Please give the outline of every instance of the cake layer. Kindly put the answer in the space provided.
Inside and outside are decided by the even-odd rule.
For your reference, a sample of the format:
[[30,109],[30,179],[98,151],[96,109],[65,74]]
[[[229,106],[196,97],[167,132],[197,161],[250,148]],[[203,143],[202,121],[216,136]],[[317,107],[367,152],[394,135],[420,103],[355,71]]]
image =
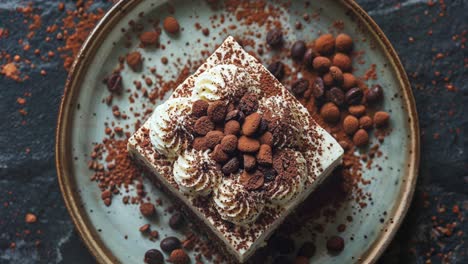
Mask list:
[[[256,251],[273,232],[289,213],[311,193],[341,161],[343,150],[335,140],[312,119],[305,108],[253,57],[243,50],[230,36],[207,60],[196,72],[177,87],[168,102],[156,109],[153,115],[129,140],[128,148],[131,154],[145,164],[170,193],[183,203],[195,215],[225,244],[225,249],[242,263]],[[227,177],[223,175],[212,159],[217,160],[216,154],[194,150],[194,135],[185,132],[187,125],[191,123],[188,111],[192,111],[194,100],[207,100],[211,107],[221,100],[229,102],[246,93],[255,94],[259,100],[258,112],[265,117],[269,113],[273,116],[272,120],[279,120],[279,131],[274,131],[275,159],[281,159],[281,155],[294,161],[290,167],[276,169],[294,173],[294,180],[282,181],[274,180],[255,187],[242,185],[238,175],[234,173]],[[198,165],[204,167],[203,174],[196,170]],[[204,133],[203,126],[198,126],[200,131]],[[246,152],[252,146],[246,144]],[[247,195],[250,199],[238,199]],[[181,129],[180,124],[185,124]]]

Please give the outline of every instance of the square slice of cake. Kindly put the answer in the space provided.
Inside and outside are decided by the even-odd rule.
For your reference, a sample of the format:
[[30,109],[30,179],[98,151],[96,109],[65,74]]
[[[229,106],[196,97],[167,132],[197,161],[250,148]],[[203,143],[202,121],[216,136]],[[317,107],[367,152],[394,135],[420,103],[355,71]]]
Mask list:
[[128,141],[129,153],[152,172],[150,179],[164,190],[217,245],[224,253],[243,263],[259,248],[265,245],[265,241],[283,221],[327,176],[341,161],[343,150],[335,140],[313,120],[308,112],[260,62],[245,51],[232,37],[228,37],[197,71],[177,87],[169,99],[157,107],[153,114]]

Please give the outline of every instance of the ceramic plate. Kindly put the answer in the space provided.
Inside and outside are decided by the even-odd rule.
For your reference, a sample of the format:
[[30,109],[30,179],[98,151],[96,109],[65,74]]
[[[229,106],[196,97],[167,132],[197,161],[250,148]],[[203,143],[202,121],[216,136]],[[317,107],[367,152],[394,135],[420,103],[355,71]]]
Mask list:
[[[117,196],[109,208],[103,204],[97,184],[89,179],[92,174],[87,165],[94,142],[101,142],[104,137],[104,122],[113,120],[111,111],[103,101],[109,94],[102,81],[118,64],[118,58],[130,50],[140,49],[145,59],[143,72],[150,76],[149,65],[156,67],[167,81],[180,74],[180,69],[172,64],[162,65],[161,58],[172,53],[183,60],[203,60],[202,50],[212,51],[229,35],[210,28],[210,38],[215,37],[208,47],[196,43],[197,38],[205,39],[201,31],[195,28],[194,24],[209,25],[208,17],[225,12],[221,9],[212,9],[203,1],[169,1],[175,8],[175,14],[184,30],[178,37],[171,37],[162,32],[161,43],[172,42],[163,50],[146,50],[138,47],[138,41],[132,41],[133,45],[130,49],[124,48],[126,38],[120,29],[127,28],[130,20],[150,27],[149,20],[161,20],[169,14],[168,1],[151,0],[145,1],[123,0],[114,6],[102,20],[85,43],[70,73],[61,107],[57,131],[57,143],[56,147],[57,167],[61,188],[67,207],[82,238],[100,263],[141,263],[146,250],[159,247],[159,243],[152,242],[142,236],[138,230],[139,226],[151,222],[163,237],[174,232],[167,225],[169,216],[161,213],[156,220],[150,221],[141,217],[137,206],[124,205]],[[372,196],[372,204],[361,211],[353,201],[347,202],[337,213],[334,224],[329,224],[322,233],[309,237],[306,230],[296,241],[312,239],[318,247],[311,263],[322,263],[375,262],[391,240],[402,220],[410,203],[416,180],[419,154],[419,134],[415,107],[407,77],[394,50],[380,29],[358,5],[350,0],[336,1],[312,1],[306,10],[302,1],[294,1],[288,9],[277,3],[270,3],[281,9],[281,24],[294,33],[286,35],[289,42],[298,39],[313,40],[321,32],[348,32],[356,41],[356,49],[367,51],[361,55],[366,63],[358,66],[357,75],[361,76],[374,63],[379,77],[378,83],[386,88],[383,109],[390,112],[392,132],[381,146],[382,156],[374,161],[380,164],[381,172],[376,169],[364,170],[363,179],[371,179],[371,183],[362,188]],[[354,219],[340,235],[346,240],[346,248],[342,253],[334,256],[328,254],[324,245],[327,237],[336,234],[337,225],[344,222],[350,214]],[[125,87],[133,87],[132,80],[141,79],[141,73],[136,74],[126,68],[122,72]],[[302,19],[304,12],[317,16],[311,24],[303,23],[304,30],[294,30],[295,22]],[[234,36],[242,36],[246,30],[268,31],[256,25],[248,28],[238,25],[228,32]],[[161,197],[166,208],[171,202],[157,189],[145,183],[151,197]],[[130,106],[126,95],[113,99],[122,111],[127,111]],[[131,118],[120,122],[119,126],[132,125],[137,120]],[[337,21],[344,21],[342,29],[338,30],[331,26]],[[261,59],[267,62],[269,54]],[[369,85],[377,82],[370,79]]]

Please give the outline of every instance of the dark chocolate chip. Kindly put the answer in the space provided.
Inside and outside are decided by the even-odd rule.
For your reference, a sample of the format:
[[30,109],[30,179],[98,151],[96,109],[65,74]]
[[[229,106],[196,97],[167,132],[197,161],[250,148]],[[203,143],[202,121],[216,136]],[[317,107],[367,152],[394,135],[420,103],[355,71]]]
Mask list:
[[243,123],[245,120],[246,114],[244,112],[240,111],[238,116],[238,120],[236,120],[240,123]]
[[181,248],[181,243],[179,239],[175,237],[168,237],[164,239],[163,239],[160,244],[161,249],[165,252],[168,253],[172,252],[173,250]]
[[383,90],[381,86],[377,84],[375,85],[374,85],[370,88],[369,88],[367,93],[366,96],[366,100],[369,104],[373,104],[378,102],[382,100],[383,96]]
[[312,70],[313,66],[313,61],[319,54],[315,51],[313,49],[309,48],[310,49],[307,49],[304,55],[304,58],[303,58],[305,66]]
[[263,135],[268,129],[268,121],[267,123],[266,119],[262,118],[260,122],[260,123],[259,127],[257,131],[257,135]]
[[148,264],[163,264],[164,262],[164,258],[162,254],[159,250],[155,249],[151,249],[147,251],[144,256],[144,262]]
[[303,256],[309,258],[310,258],[314,255],[316,251],[316,247],[315,244],[309,241],[305,242],[304,242],[300,248],[297,255],[299,256]]
[[344,240],[342,237],[336,236],[331,236],[327,241],[326,246],[328,250],[334,253],[342,251],[344,248]]
[[285,72],[284,69],[284,65],[281,61],[277,61],[272,63],[266,68],[279,80],[281,80],[284,76]]
[[291,48],[291,56],[294,60],[298,61],[302,61],[307,48],[305,42],[301,40],[299,40],[294,43]]
[[266,39],[267,44],[272,47],[274,48],[278,48],[282,46],[283,42],[283,34],[281,31],[281,30],[275,28],[275,29],[270,30],[267,34]]
[[222,171],[225,175],[229,175],[238,171],[240,166],[240,163],[237,157],[234,157],[228,161],[222,168]]
[[294,95],[299,96],[303,94],[309,87],[309,81],[305,79],[301,78],[294,82],[291,87],[291,91],[292,91]]
[[344,92],[340,89],[336,87],[331,88],[328,92],[326,92],[326,100],[334,103],[338,106],[342,106],[343,105],[345,101],[345,97]]
[[169,225],[171,228],[176,230],[181,228],[182,227],[184,223],[184,219],[181,213],[175,212],[171,217],[169,221]]
[[[256,95],[252,93],[247,93],[240,99],[239,104],[239,108],[243,114],[248,115],[249,115],[257,111],[258,109],[258,99]],[[244,118],[242,119],[245,119],[245,115]]]
[[360,104],[362,100],[363,96],[363,93],[361,89],[357,87],[351,89],[346,93],[345,97],[346,101],[349,105],[353,105]]
[[235,105],[231,102],[232,103],[228,103],[227,107],[227,111],[228,113],[236,109]]
[[241,174],[240,182],[242,183],[247,190],[252,191],[260,189],[263,186],[264,182],[264,178],[263,173],[258,170],[252,173],[249,173],[245,171]]
[[268,167],[260,166],[259,169],[264,175],[265,181],[267,182],[272,181],[276,178],[277,174],[276,170],[274,168],[270,167]]
[[245,117],[245,115],[239,110],[233,110],[228,112],[225,118],[226,123],[227,122],[231,120],[239,121],[239,123],[242,115],[244,119]]
[[122,91],[123,87],[122,82],[122,78],[119,72],[115,72],[117,73],[114,73],[108,77],[106,82],[108,90],[112,93],[119,93]]
[[323,80],[321,77],[317,77],[314,82],[312,86],[312,93],[314,97],[318,99],[319,98],[323,97],[323,96],[325,92],[325,88]]

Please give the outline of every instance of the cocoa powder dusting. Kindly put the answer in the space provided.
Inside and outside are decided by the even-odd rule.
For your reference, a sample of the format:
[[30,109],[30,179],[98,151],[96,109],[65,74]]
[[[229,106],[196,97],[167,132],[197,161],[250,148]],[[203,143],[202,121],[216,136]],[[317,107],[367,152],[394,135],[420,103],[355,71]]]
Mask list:
[[[141,183],[142,181],[142,172],[133,162],[128,154],[127,147],[127,140],[123,139],[105,138],[103,143],[95,145],[92,153],[91,154],[91,159],[88,164],[89,169],[93,170],[94,174],[91,176],[91,180],[96,181],[103,194],[102,196],[103,200],[111,200],[113,195],[119,193],[128,192],[130,184]],[[132,198],[131,202],[134,203],[142,199],[145,195],[143,185],[138,185],[137,192],[137,196]]]

